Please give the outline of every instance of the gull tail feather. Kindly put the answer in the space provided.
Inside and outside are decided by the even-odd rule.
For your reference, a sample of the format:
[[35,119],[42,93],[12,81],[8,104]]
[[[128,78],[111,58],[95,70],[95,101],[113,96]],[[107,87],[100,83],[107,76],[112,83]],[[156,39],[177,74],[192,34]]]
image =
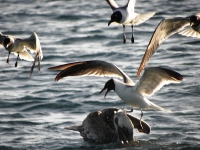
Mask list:
[[71,126],[67,126],[63,128],[67,130],[79,131],[80,132],[82,126],[80,125],[73,125]]

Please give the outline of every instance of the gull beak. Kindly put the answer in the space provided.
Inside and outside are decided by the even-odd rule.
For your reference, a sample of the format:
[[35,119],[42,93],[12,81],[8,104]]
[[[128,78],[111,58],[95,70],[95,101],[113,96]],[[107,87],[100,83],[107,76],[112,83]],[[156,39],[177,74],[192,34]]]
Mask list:
[[11,42],[7,44],[6,47],[7,49],[12,43]]
[[190,26],[194,26],[194,22],[190,22]]
[[[106,88],[106,86],[104,86],[104,88],[99,92],[99,96],[103,91],[106,90],[106,92],[104,96],[104,98],[106,98],[106,96],[110,90],[112,89]],[[107,89],[107,90],[106,89]]]
[[114,21],[110,20],[108,23],[108,26]]

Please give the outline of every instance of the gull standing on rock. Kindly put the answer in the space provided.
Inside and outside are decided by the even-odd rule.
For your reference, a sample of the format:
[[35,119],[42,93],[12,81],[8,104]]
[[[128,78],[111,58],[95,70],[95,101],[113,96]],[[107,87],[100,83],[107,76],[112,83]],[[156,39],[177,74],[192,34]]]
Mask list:
[[76,62],[62,65],[49,68],[51,70],[63,70],[56,76],[55,80],[58,81],[64,77],[73,76],[100,76],[115,77],[122,78],[123,82],[115,78],[113,78],[106,82],[104,87],[99,94],[105,90],[106,90],[105,97],[110,90],[114,90],[121,99],[132,107],[135,108],[139,108],[141,111],[141,119],[143,115],[142,110],[159,110],[168,112],[170,111],[159,106],[148,100],[145,96],[150,96],[152,95],[166,84],[173,83],[180,83],[184,77],[182,75],[170,69],[163,68],[159,67],[155,67],[147,68],[140,79],[136,85],[134,83],[122,70],[115,65],[104,61],[96,60],[91,60],[93,61],[88,61]]
[[[4,34],[0,33],[0,45],[2,45],[8,52],[7,64],[8,62],[9,64],[9,57],[10,53],[15,53],[13,54],[17,55],[17,59],[15,65],[16,68],[17,66],[18,58],[25,59],[23,60],[30,61],[34,61],[32,66],[31,69],[30,74],[31,76],[35,65],[36,60],[38,57],[38,71],[40,71],[40,63],[43,57],[42,51],[39,39],[36,33],[34,31],[33,34],[28,38],[21,39],[13,36],[7,35],[2,35]],[[26,51],[29,50],[32,52],[36,53],[34,60],[33,57]]]
[[118,6],[114,0],[106,0],[107,2],[110,6],[113,11],[113,14],[111,15],[111,19],[108,24],[108,26],[112,23],[114,22],[119,24],[123,25],[123,36],[124,44],[126,43],[125,26],[126,25],[131,25],[132,31],[132,36],[131,40],[133,44],[134,43],[134,39],[133,28],[134,25],[138,25],[144,22],[154,15],[155,13],[156,12],[151,12],[144,14],[140,14],[135,12],[135,6],[136,0],[129,0],[127,4],[125,6],[121,7]]
[[[159,23],[154,32],[148,45],[145,53],[138,69],[138,71],[136,77],[140,77],[139,76],[143,69],[151,58],[158,48],[162,43],[164,41],[171,36],[176,33],[179,32],[179,34],[184,35],[182,36],[195,37],[200,38],[200,13],[199,13],[186,17],[180,17],[168,18],[164,19]],[[188,26],[190,27],[184,30],[183,30],[186,26]]]

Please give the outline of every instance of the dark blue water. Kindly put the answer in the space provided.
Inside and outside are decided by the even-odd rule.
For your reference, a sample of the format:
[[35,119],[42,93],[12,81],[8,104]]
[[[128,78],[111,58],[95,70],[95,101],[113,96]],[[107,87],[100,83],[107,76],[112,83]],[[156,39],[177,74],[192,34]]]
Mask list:
[[[200,149],[200,80],[200,44],[199,39],[184,37],[177,34],[169,38],[159,49],[155,54],[147,66],[164,66],[169,67],[183,74],[184,80],[179,84],[171,84],[164,87],[149,99],[158,105],[172,111],[171,113],[167,113],[158,111],[145,111],[143,119],[150,124],[152,130],[149,135],[142,134],[134,130],[134,136],[139,142],[139,144],[125,147],[118,143],[104,144],[91,144],[84,142],[78,132],[70,131],[66,131],[63,127],[75,124],[80,124],[89,112],[110,107],[129,108],[114,92],[110,92],[105,100],[102,95],[98,96],[98,93],[109,78],[87,77],[70,77],[55,83],[54,79],[58,72],[48,70],[47,68],[58,65],[75,61],[81,61],[97,59],[111,62],[117,65],[125,72],[136,82],[135,76],[141,60],[151,37],[152,33],[157,25],[163,17],[188,16],[199,11],[199,2],[196,0],[181,0],[177,1],[165,0],[160,1],[156,0],[147,1],[143,0],[137,0],[135,11],[143,13],[151,11],[157,11],[155,16],[141,25],[135,27],[135,44],[131,45],[131,27],[126,27],[127,45],[123,45],[122,34],[122,26],[115,25],[107,26],[112,11],[104,0],[85,1],[81,0],[52,1],[48,0],[0,0],[0,32],[24,38],[29,37],[34,30],[38,35],[41,43],[44,56],[40,73],[35,69],[31,78],[29,78],[29,73],[32,62],[20,60],[16,69],[14,66],[16,56],[12,54],[9,65],[6,62],[8,52],[1,46],[0,61],[0,149],[12,150],[15,149],[57,149],[138,149],[185,149]],[[132,115],[140,118],[140,110],[135,109]],[[126,1],[118,0],[117,3],[122,6]]]

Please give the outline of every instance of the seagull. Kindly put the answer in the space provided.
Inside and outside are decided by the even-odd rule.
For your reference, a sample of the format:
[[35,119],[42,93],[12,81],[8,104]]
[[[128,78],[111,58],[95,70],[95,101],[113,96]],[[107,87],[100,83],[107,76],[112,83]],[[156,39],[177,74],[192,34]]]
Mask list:
[[[139,76],[143,69],[146,65],[150,59],[156,51],[159,46],[168,38],[174,34],[178,32],[180,32],[178,33],[184,36],[200,38],[200,13],[197,13],[187,17],[180,17],[168,18],[164,19],[159,23],[154,32],[148,45],[145,53],[139,67],[136,77],[140,77]],[[183,29],[187,26],[189,26],[189,28],[185,29]]]
[[[89,142],[98,143],[106,143],[115,142],[119,140],[120,140],[120,135],[122,134],[125,136],[121,139],[123,140],[127,139],[128,136],[130,140],[131,141],[128,142],[133,141],[133,128],[137,128],[140,133],[144,133],[149,134],[151,129],[151,127],[144,121],[142,121],[143,130],[141,128],[139,119],[131,115],[127,114],[125,110],[122,110],[118,108],[107,108],[100,111],[95,111],[90,113],[84,120],[81,125],[74,125],[65,127],[64,129],[78,131],[85,141]],[[132,130],[132,133],[127,133],[126,131],[128,130]],[[120,121],[124,119],[127,122],[122,122]],[[116,131],[119,129],[121,133],[120,134]],[[114,123],[117,122],[117,121],[114,120],[118,120],[118,124]],[[129,124],[131,124],[131,127],[129,127]]]
[[[16,68],[17,66],[18,58],[25,59],[23,60],[29,61],[33,61],[33,64],[31,68],[30,75],[31,77],[36,61],[37,57],[38,59],[38,71],[40,71],[40,63],[43,57],[42,51],[39,39],[36,33],[34,31],[31,36],[28,38],[20,39],[20,38],[8,35],[2,35],[4,34],[0,33],[0,45],[2,45],[8,52],[7,64],[8,62],[9,64],[9,59],[10,53],[13,53],[18,56],[17,57],[15,65]],[[36,53],[36,54],[33,60],[33,57],[26,51],[29,50],[32,52]]]
[[126,43],[125,26],[126,25],[131,25],[132,31],[132,36],[131,40],[133,44],[134,42],[134,37],[133,30],[133,26],[138,25],[144,22],[154,15],[155,13],[156,12],[151,12],[144,14],[140,14],[133,11],[135,11],[134,9],[136,1],[137,0],[129,0],[127,4],[125,6],[121,7],[118,6],[114,0],[106,0],[107,2],[110,6],[113,11],[113,14],[111,15],[111,19],[108,24],[108,27],[111,23],[115,23],[123,25],[123,36],[124,44]]
[[119,139],[123,145],[125,143],[127,144],[132,141],[133,141],[133,130],[134,126],[130,119],[127,115],[125,110],[121,110],[121,109],[117,111],[114,111],[114,122],[115,128],[118,134]]
[[159,110],[163,111],[170,112],[170,111],[155,104],[147,99],[145,96],[151,96],[166,84],[173,83],[180,83],[184,77],[180,74],[170,69],[159,67],[151,67],[147,68],[140,79],[136,85],[120,68],[113,64],[105,61],[97,60],[92,60],[89,61],[76,62],[62,65],[49,68],[51,70],[63,70],[56,76],[55,81],[57,81],[68,76],[98,76],[117,77],[123,79],[123,82],[116,78],[112,78],[106,82],[104,87],[99,94],[100,94],[107,89],[106,94],[105,92],[105,97],[110,90],[114,90],[119,97],[126,103],[130,105],[133,108],[139,108],[141,111],[141,120],[143,115],[143,110]]

